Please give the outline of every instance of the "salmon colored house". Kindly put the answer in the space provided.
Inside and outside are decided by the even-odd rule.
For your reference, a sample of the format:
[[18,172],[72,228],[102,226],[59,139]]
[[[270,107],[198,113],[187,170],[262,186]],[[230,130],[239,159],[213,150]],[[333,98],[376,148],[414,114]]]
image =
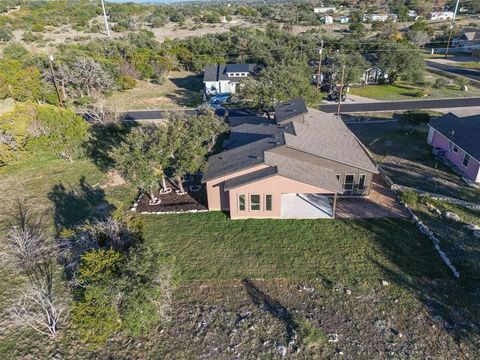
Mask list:
[[302,99],[296,99],[278,105],[275,109],[275,120],[257,116],[230,117],[231,132],[228,140],[224,142],[224,151],[209,158],[203,181],[206,185],[209,210],[229,211],[231,219],[252,218],[334,218],[337,196],[365,196],[369,194],[373,175],[378,173],[377,169],[370,159],[357,139],[339,117],[306,107]]

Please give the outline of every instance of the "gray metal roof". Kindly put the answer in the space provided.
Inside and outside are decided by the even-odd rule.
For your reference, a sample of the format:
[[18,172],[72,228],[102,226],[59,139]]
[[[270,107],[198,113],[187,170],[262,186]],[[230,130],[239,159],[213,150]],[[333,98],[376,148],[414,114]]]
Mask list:
[[279,123],[297,116],[308,112],[307,108],[303,100],[298,98],[281,103],[274,107],[275,114],[276,120]]
[[227,76],[227,67],[231,68],[232,67],[237,68],[247,69],[243,71],[235,71],[235,73],[245,72],[249,72],[250,74],[254,73],[255,69],[258,66],[255,64],[216,64],[214,65],[210,65],[205,68],[204,73],[204,82],[211,81],[229,80],[233,82],[237,82],[241,80],[246,78],[244,77],[231,77]]
[[480,115],[476,115],[467,117],[458,117],[451,113],[450,113],[438,118],[432,119],[429,124],[432,127],[459,147],[477,160],[480,160]]
[[277,167],[273,166],[274,167],[268,167],[233,178],[226,180],[224,186],[224,190],[228,190],[254,182],[263,179],[270,177],[278,173]]

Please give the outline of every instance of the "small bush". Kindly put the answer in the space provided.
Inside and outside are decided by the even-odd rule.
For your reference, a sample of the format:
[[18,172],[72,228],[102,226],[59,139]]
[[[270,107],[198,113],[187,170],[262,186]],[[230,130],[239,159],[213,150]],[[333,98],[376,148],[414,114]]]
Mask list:
[[410,206],[414,206],[418,204],[420,198],[417,192],[413,190],[405,190],[400,193],[400,198],[402,202]]
[[136,86],[136,80],[130,76],[128,75],[124,75],[120,76],[117,82],[118,85],[121,91],[122,90],[123,91],[135,88]]
[[12,34],[9,30],[5,29],[0,29],[0,41],[3,42],[7,42],[11,40],[12,38]]
[[405,111],[404,117],[408,122],[410,124],[414,126],[418,126],[419,125],[428,123],[430,120],[430,114],[426,112],[419,110],[411,110],[406,112]]
[[327,336],[323,330],[312,325],[308,320],[304,320],[299,323],[299,327],[298,332],[299,332],[299,336],[303,344],[308,348],[316,347],[324,344],[327,340]]
[[448,86],[446,85],[450,85],[449,84],[448,80],[447,80],[443,78],[437,78],[435,81],[433,86],[438,89],[438,88],[442,88]]
[[469,83],[468,79],[464,77],[459,76],[455,78],[456,83],[461,87],[468,85]]

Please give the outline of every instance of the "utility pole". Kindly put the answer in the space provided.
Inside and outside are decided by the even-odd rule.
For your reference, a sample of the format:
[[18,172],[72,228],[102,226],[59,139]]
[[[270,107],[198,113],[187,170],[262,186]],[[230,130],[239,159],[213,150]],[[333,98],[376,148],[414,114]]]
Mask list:
[[49,57],[49,61],[50,69],[52,77],[53,82],[56,90],[59,102],[62,107],[64,107],[63,99],[62,98],[58,84],[56,78],[55,73],[53,68],[53,64],[54,58],[52,54],[50,54]]
[[111,36],[109,27],[107,18],[106,11],[105,7],[104,0],[101,0],[102,7],[103,11],[105,26],[108,38],[109,37]]
[[340,85],[339,95],[337,111],[337,116],[340,116],[341,102],[343,90],[344,83],[345,65],[343,65],[342,68],[341,84]]
[[450,46],[450,43],[454,27],[456,16],[458,10],[459,4],[459,0],[457,0],[452,20],[450,27],[449,37],[448,38],[447,45],[445,53],[445,59],[446,59],[448,55],[448,51]]
[[321,67],[322,55],[324,42],[325,41],[321,40],[321,46],[319,49],[319,61],[318,66],[316,84],[317,82],[317,90],[319,90],[321,82]]

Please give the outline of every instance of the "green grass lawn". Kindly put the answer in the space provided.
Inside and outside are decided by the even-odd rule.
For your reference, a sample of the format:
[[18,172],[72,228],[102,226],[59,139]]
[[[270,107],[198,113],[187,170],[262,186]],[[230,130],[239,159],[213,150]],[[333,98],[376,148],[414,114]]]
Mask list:
[[384,85],[371,85],[351,88],[349,94],[370,98],[381,100],[402,100],[413,99],[422,95],[418,96],[416,95],[422,92],[420,89],[408,86],[399,85],[395,84],[388,84]]
[[427,86],[414,85],[398,81],[393,84],[373,85],[354,87],[350,88],[350,94],[374,99],[387,101],[390,100],[411,100],[429,98],[446,98],[463,97],[480,96],[480,89],[472,86],[468,86],[469,90],[467,91],[460,91],[459,86],[451,79],[444,77],[450,84],[436,89],[433,85],[436,79],[441,78],[441,76],[429,72],[425,78]]
[[187,214],[179,216],[144,216],[146,240],[153,246],[175,258],[180,281],[241,279],[246,277],[267,279],[282,278],[298,279],[327,278],[335,282],[353,284],[378,285],[382,279],[398,273],[402,276],[434,279],[448,277],[429,243],[408,220],[400,219],[384,219],[363,221],[295,220],[230,220],[221,211],[202,214]]

